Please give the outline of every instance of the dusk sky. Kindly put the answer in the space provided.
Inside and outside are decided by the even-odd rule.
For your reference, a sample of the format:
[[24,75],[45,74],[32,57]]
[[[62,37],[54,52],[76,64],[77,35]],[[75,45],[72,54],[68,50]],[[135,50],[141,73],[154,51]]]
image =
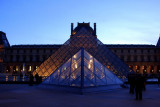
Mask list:
[[91,27],[93,27],[93,23],[97,23],[97,35],[100,40],[105,44],[151,44],[155,45],[159,37],[160,31],[160,0],[0,0],[0,31],[5,32],[9,41],[11,45],[26,44],[62,44],[69,39],[70,35],[71,23],[74,23],[74,27],[76,27],[78,22],[82,23],[83,22],[90,22]]

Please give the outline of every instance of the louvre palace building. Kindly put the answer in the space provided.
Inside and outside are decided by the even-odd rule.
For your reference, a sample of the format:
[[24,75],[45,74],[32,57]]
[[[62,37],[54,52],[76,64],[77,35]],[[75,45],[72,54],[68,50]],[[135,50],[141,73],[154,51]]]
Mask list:
[[[94,28],[90,27],[90,23],[78,23],[76,27],[73,26],[73,23],[71,23],[71,36],[68,35],[68,40],[64,44],[60,45],[44,45],[46,44],[38,45],[10,45],[9,41],[5,32],[0,31],[0,73],[4,73],[12,75],[18,75],[23,72],[27,75],[31,72],[35,75],[37,73],[42,76],[48,76],[58,69],[66,64],[63,70],[69,69],[69,66],[67,69],[67,62],[69,59],[73,66],[70,66],[70,69],[78,69],[80,61],[81,66],[87,64],[85,69],[97,69],[101,69],[103,67],[97,68],[91,66],[98,61],[108,69],[118,76],[123,76],[128,73],[133,71],[134,72],[144,74],[160,74],[160,39],[158,40],[156,45],[142,44],[134,45],[136,44],[104,44],[98,40],[98,37],[96,33],[96,23],[94,23]],[[79,56],[79,57],[83,56],[80,60],[75,58]],[[72,76],[72,78],[75,78],[76,71]],[[60,77],[65,78],[62,73]],[[78,52],[82,52],[80,56]],[[83,75],[90,75],[88,74],[80,74]],[[93,59],[87,59],[87,57],[91,58]],[[81,62],[83,58],[84,62]],[[100,77],[103,78],[103,75]],[[59,72],[61,71],[56,71]]]

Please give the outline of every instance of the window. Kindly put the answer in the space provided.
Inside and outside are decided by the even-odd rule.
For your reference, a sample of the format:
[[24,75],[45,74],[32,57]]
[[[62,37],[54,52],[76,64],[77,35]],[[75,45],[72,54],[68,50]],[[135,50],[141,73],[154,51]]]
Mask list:
[[142,54],[141,59],[142,63],[144,60],[144,56]]
[[32,69],[32,67],[30,65],[28,71],[30,72]]
[[140,70],[140,68],[137,64],[135,67],[136,69],[137,74]]
[[134,61],[137,61],[137,56],[134,56]]
[[16,67],[16,71],[18,71],[19,70],[17,65]]

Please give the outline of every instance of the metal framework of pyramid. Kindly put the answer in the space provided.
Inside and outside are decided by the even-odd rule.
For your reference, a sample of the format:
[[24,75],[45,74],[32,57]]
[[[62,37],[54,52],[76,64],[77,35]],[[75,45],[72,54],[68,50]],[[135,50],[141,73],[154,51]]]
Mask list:
[[[76,85],[81,84],[78,82],[82,81],[84,82],[84,86],[91,86],[104,85],[107,81],[99,78],[105,77],[105,79],[108,77],[107,73],[112,74],[108,76],[114,77],[113,75],[118,76],[114,79],[114,84],[117,79],[119,81],[117,77],[123,80],[126,78],[127,74],[131,71],[128,66],[115,55],[113,54],[111,50],[106,47],[101,41],[97,39],[96,32],[90,27],[89,23],[78,23],[78,25],[75,29],[71,31],[72,33],[70,38],[54,53],[36,69],[33,73],[34,76],[37,72],[40,76],[46,77],[48,79],[45,79],[44,83],[52,84],[56,84],[73,86]],[[94,69],[95,69],[99,70],[98,71],[94,73],[92,72],[96,70],[90,70],[87,66],[92,66],[88,63],[90,59],[85,58],[87,54],[91,56],[92,56],[95,61],[94,63],[97,63]],[[82,56],[80,58],[75,60],[77,63],[77,65],[74,65],[73,60],[76,53],[77,58],[79,57],[77,56]],[[78,55],[84,48],[84,53],[85,57],[84,58],[82,62],[83,55],[82,54]],[[89,78],[92,78],[92,73],[96,81],[96,83]],[[77,70],[71,70],[73,66],[77,66]],[[81,76],[82,74],[84,75],[84,79],[80,81]],[[84,63],[84,67],[81,67],[81,62]],[[82,69],[87,74],[85,74],[81,73]],[[103,66],[102,69],[98,66]],[[68,66],[71,64],[72,66]],[[89,67],[91,68],[93,69],[93,67]],[[105,71],[106,73],[102,73]],[[71,79],[74,78],[76,79]]]

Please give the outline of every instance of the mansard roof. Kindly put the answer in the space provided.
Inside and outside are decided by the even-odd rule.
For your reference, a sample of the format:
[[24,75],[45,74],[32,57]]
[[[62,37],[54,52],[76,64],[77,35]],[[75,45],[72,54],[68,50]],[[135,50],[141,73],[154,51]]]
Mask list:
[[38,45],[34,44],[35,45],[12,45],[11,48],[59,48],[63,45],[53,44],[42,44]]
[[106,47],[111,48],[156,48],[156,46],[155,45],[143,44],[106,44],[105,43]]
[[[108,48],[157,48],[155,45],[143,44],[103,44]],[[59,48],[63,45],[59,44],[41,44],[37,45],[35,44],[31,45],[27,44],[29,45],[12,45],[11,48]]]

